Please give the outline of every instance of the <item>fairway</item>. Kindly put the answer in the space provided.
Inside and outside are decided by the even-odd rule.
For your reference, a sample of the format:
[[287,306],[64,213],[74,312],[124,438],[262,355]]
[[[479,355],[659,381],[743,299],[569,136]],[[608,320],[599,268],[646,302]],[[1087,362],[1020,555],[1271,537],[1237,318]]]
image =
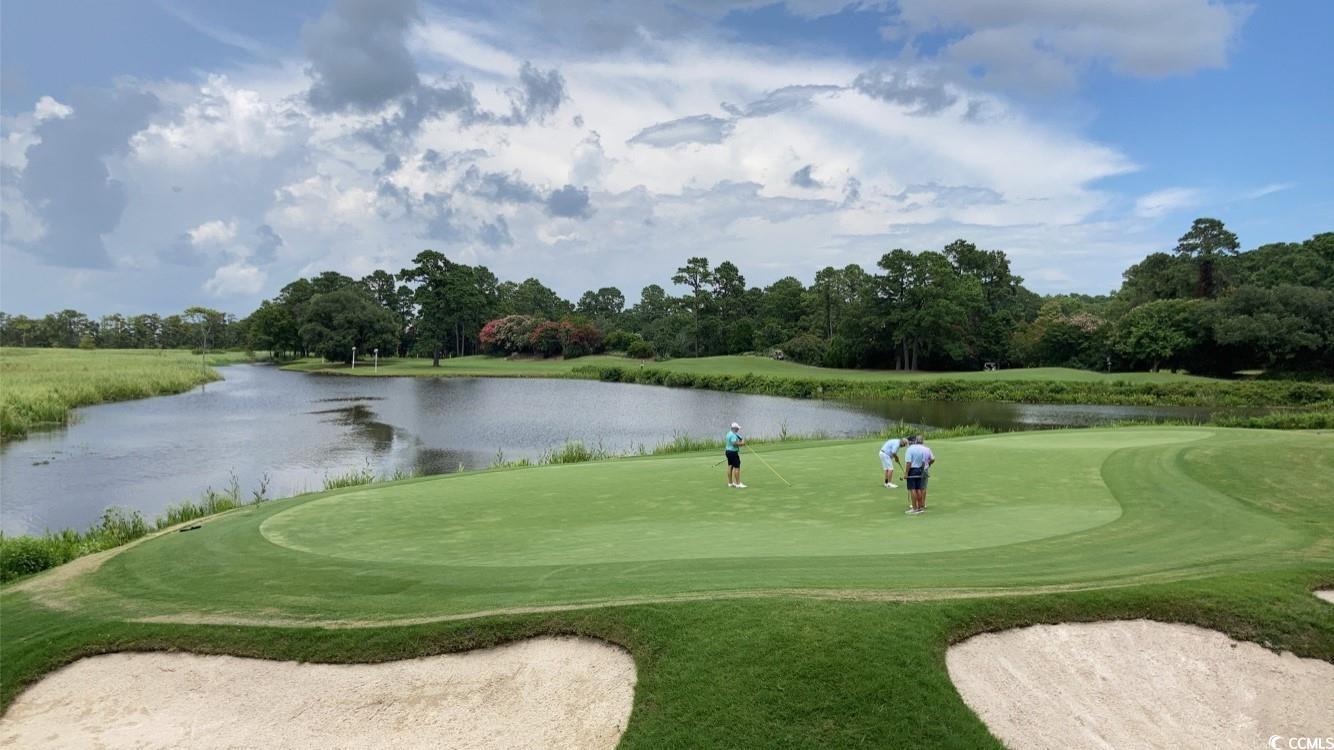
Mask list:
[[[50,596],[108,617],[190,621],[371,622],[434,618],[514,608],[799,591],[853,597],[949,597],[968,594],[1118,586],[1329,560],[1327,488],[1334,486],[1334,435],[1197,428],[1143,428],[1044,432],[938,441],[926,515],[905,517],[906,492],[882,487],[873,442],[811,442],[767,447],[765,456],[794,485],[788,488],[750,456],[745,465],[746,490],[729,490],[712,453],[463,474],[327,493],[249,508],[208,521],[200,530],[166,535],[124,551]],[[1257,437],[1267,455],[1282,455],[1293,470],[1256,477],[1250,469]]]

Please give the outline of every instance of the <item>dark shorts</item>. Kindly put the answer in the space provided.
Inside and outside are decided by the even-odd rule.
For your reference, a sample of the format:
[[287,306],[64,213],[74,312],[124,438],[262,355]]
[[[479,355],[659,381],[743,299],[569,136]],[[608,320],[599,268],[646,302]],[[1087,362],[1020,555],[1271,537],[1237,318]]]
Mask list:
[[908,490],[925,490],[927,486],[928,477],[922,468],[911,468],[907,470],[906,480],[906,486]]
[[729,467],[740,468],[741,464],[739,452],[737,451],[725,451],[725,456]]

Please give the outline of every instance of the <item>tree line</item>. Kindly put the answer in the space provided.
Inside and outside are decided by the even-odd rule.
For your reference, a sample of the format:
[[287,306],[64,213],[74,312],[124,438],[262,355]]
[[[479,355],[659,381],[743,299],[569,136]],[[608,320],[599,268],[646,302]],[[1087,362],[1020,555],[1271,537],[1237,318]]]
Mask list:
[[163,316],[155,314],[125,315],[112,313],[96,320],[74,309],[66,309],[37,318],[0,312],[0,346],[31,347],[138,349],[234,349],[247,347],[246,327],[233,315],[196,305],[179,314]]
[[193,347],[207,333],[217,346],[244,346],[288,356],[316,356],[347,361],[353,353],[440,358],[480,353],[576,356],[608,349],[642,357],[687,357],[756,352],[829,367],[943,370],[970,370],[984,367],[1061,366],[1116,370],[1175,368],[1220,375],[1251,368],[1290,371],[1334,371],[1334,233],[1322,233],[1300,243],[1274,243],[1241,253],[1237,237],[1215,218],[1197,219],[1171,251],[1154,253],[1125,271],[1120,289],[1106,295],[1038,295],[1025,287],[1004,253],[958,240],[937,251],[891,250],[870,270],[856,264],[820,269],[809,284],[789,275],[764,287],[750,286],[735,263],[691,256],[671,277],[669,287],[649,284],[632,304],[616,286],[589,290],[572,303],[534,278],[502,282],[486,267],[455,263],[439,252],[424,250],[399,272],[379,270],[358,280],[332,271],[292,282],[240,321],[202,307],[152,322],[157,316],[108,317],[97,323],[69,310],[34,322],[20,316],[0,318],[0,343],[32,346],[167,346],[173,340]]

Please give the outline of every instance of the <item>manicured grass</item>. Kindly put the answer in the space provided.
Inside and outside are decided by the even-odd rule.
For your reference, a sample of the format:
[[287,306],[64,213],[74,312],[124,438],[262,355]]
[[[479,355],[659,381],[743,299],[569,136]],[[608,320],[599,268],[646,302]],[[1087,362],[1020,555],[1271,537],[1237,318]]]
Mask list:
[[[766,447],[765,458],[794,485],[787,488],[752,456],[745,466],[746,491],[729,490],[713,453],[453,475],[276,501],[217,519],[198,531],[165,537],[113,557],[70,594],[83,604],[120,618],[201,614],[247,618],[372,621],[607,600],[779,589],[887,590],[933,596],[960,590],[1019,591],[1047,587],[1121,584],[1283,566],[1317,549],[1334,524],[1334,512],[1321,503],[1334,483],[1334,435],[1193,428],[1130,428],[1028,433],[939,441],[927,515],[905,517],[906,493],[882,487],[873,442],[799,443]],[[1279,497],[1243,473],[1256,450],[1304,469],[1280,474],[1284,515],[1273,512]]]
[[[804,380],[846,380],[856,382],[878,382],[886,380],[931,380],[1101,382],[1160,383],[1210,381],[1214,379],[1180,373],[1105,373],[1058,367],[1022,368],[995,371],[931,372],[822,368],[757,356],[716,356],[643,362],[644,367],[671,372],[735,376],[753,375]],[[345,364],[306,358],[285,368],[310,372],[322,371],[361,375],[558,377],[572,375],[576,367],[640,367],[641,361],[613,355],[597,355],[568,360],[550,359],[511,359],[477,355],[443,359],[439,368],[433,367],[430,358],[381,359],[378,371],[367,362],[352,368]]]
[[[745,463],[746,490],[728,490],[713,452],[414,479],[373,488],[351,488],[245,508],[205,521],[203,529],[151,538],[79,576],[59,569],[1,589],[0,700],[6,707],[23,685],[80,656],[108,651],[167,649],[328,662],[381,661],[478,647],[548,632],[593,636],[626,646],[635,656],[639,681],[624,748],[776,747],[1000,747],[952,688],[943,662],[947,645],[980,632],[1035,623],[1144,617],[1200,625],[1310,657],[1334,660],[1334,608],[1310,595],[1309,588],[1334,584],[1333,434],[1193,428],[1123,428],[938,440],[927,515],[904,516],[905,492],[881,487],[873,442],[812,442],[765,446],[765,457],[794,484],[788,489],[753,458]],[[596,602],[614,606],[469,616],[488,610]],[[1285,471],[1256,472],[1256,456],[1281,457]]]
[[[0,348],[0,439],[23,437],[29,430],[67,424],[73,408],[106,402],[127,400],[185,392],[199,384],[221,379],[221,375],[203,363],[200,356],[184,350],[105,350]],[[250,360],[252,356],[242,353],[222,352],[208,356],[208,365],[221,365]]]

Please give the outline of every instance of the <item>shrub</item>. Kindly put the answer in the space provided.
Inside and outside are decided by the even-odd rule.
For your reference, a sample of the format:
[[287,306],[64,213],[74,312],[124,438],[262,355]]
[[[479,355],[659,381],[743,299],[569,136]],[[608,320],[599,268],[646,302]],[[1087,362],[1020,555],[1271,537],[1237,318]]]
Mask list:
[[640,359],[652,359],[656,356],[656,352],[652,343],[641,338],[633,342],[627,347],[626,352],[629,357]]
[[808,334],[802,334],[786,341],[779,346],[786,359],[810,365],[821,365],[828,349],[826,342],[818,337]]
[[562,343],[561,324],[549,321],[538,324],[533,328],[528,338],[529,347],[534,352],[544,357],[549,357],[562,353]]
[[602,347],[602,335],[595,327],[589,324],[581,324],[568,321],[561,321],[560,326],[561,351],[565,358],[574,358],[599,352]]
[[70,558],[63,554],[60,546],[50,537],[32,537],[28,536],[10,537],[0,536],[0,581],[7,581],[22,576],[42,571],[62,564]]
[[637,333],[633,333],[621,330],[617,330],[607,334],[604,340],[604,345],[607,351],[628,351],[629,347],[638,341],[643,341],[642,336]]
[[510,354],[531,351],[530,337],[537,324],[536,319],[523,315],[512,315],[490,321],[484,325],[479,335],[480,342],[484,352],[490,354]]

